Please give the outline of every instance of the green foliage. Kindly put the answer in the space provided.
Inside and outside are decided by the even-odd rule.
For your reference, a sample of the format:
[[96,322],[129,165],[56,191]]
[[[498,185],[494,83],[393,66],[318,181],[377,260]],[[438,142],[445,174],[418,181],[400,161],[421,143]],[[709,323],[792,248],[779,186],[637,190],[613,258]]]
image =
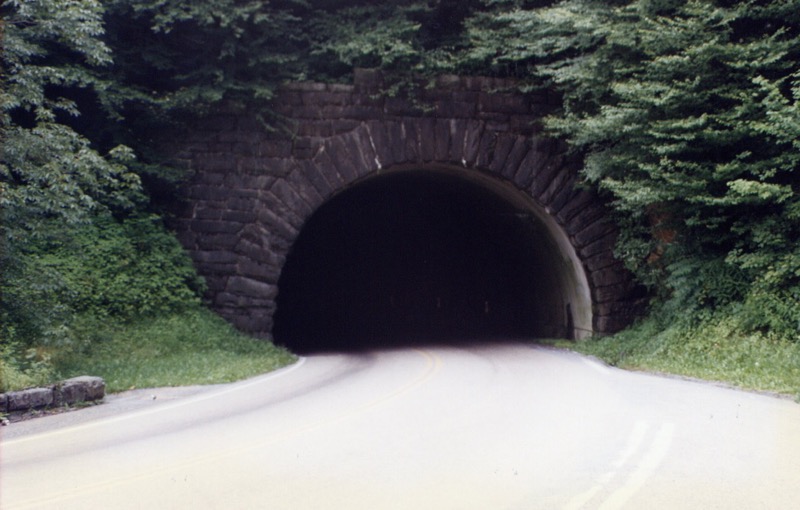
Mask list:
[[188,2],[177,0],[116,0],[108,6],[109,43],[113,48],[117,64],[114,70],[125,88],[136,99],[129,107],[130,113],[143,111],[150,116],[183,114],[200,115],[223,103],[228,108],[243,108],[256,104],[263,106],[273,95],[276,86],[287,80],[302,78],[304,67],[301,58],[307,50],[306,34],[301,17],[307,12],[308,6],[303,0],[289,0],[278,2],[227,0],[207,0]]
[[800,236],[798,216],[800,179],[798,68],[800,64],[800,3],[795,0],[716,2],[693,0],[638,0],[612,3],[589,0],[565,0],[550,7],[531,9],[510,1],[476,15],[467,23],[470,46],[462,57],[465,67],[488,67],[497,73],[520,76],[526,84],[545,79],[563,93],[563,110],[547,120],[550,130],[567,138],[575,150],[585,155],[584,177],[610,197],[623,231],[617,253],[662,299],[672,300],[673,311],[713,309],[735,301],[766,305],[765,297],[772,295],[789,299],[787,308],[773,303],[760,321],[753,313],[748,327],[779,329],[785,334],[800,338],[796,315],[789,313],[797,287],[795,242]]
[[598,357],[612,365],[628,369],[654,371],[722,382],[746,389],[773,392],[800,398],[800,344],[789,339],[757,332],[749,333],[742,327],[738,308],[734,306],[723,307],[699,320],[676,320],[674,315],[656,313],[641,323],[624,332],[611,337],[576,343],[563,344],[565,347]]
[[36,232],[41,220],[54,219],[68,223],[83,222],[89,213],[105,206],[131,208],[139,183],[138,178],[125,168],[133,156],[128,147],[118,146],[103,156],[82,136],[60,120],[80,115],[77,105],[64,91],[68,89],[86,89],[98,85],[95,67],[110,63],[110,50],[99,38],[102,33],[102,6],[94,0],[78,0],[66,3],[40,0],[22,2],[14,1],[3,3],[4,29],[4,49],[2,62],[4,85],[0,115],[4,144],[0,172],[0,206],[3,210],[7,235],[20,235],[15,230]]
[[164,314],[198,303],[198,295],[204,287],[193,269],[190,261],[174,236],[165,231],[157,217],[130,218],[120,222],[110,217],[99,218],[90,226],[82,228],[62,244],[38,256],[37,263],[59,276],[62,284],[56,295],[57,301],[67,304],[78,313],[101,317],[111,317],[118,320]]
[[54,379],[54,369],[47,354],[40,353],[35,349],[21,349],[18,345],[11,343],[0,343],[0,393],[36,386],[46,385]]
[[163,314],[154,319],[143,319],[124,324],[85,316],[75,327],[85,341],[77,348],[57,351],[53,357],[53,364],[60,378],[65,378],[90,373],[103,377],[110,393],[128,389],[230,382],[274,370],[295,361],[295,357],[283,349],[265,341],[258,341],[237,332],[221,318],[202,308],[196,307],[179,312]]
[[62,231],[60,236],[26,243],[22,254],[5,273],[3,319],[16,327],[10,337],[28,346],[42,345],[51,346],[75,345],[81,341],[73,328],[77,316],[89,316],[123,322],[142,317],[162,315],[197,305],[203,284],[196,274],[188,257],[174,237],[165,230],[157,217],[130,218],[121,222],[107,215],[95,218],[91,223]]
[[408,71],[420,68],[419,63],[423,55],[419,41],[420,24],[413,19],[414,15],[425,8],[421,5],[373,5],[346,8],[322,14],[314,26],[316,42],[314,52],[318,55],[332,56],[348,68],[356,67],[379,68],[389,71],[399,69]]

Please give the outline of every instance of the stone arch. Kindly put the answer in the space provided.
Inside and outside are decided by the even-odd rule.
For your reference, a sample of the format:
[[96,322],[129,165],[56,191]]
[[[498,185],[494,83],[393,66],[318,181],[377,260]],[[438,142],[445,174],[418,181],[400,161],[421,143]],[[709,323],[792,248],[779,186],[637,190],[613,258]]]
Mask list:
[[[414,167],[459,174],[510,201],[546,228],[570,272],[566,277],[574,286],[565,302],[573,318],[569,336],[577,338],[616,331],[629,324],[639,307],[633,279],[612,254],[617,232],[602,201],[591,191],[578,186],[580,159],[568,155],[564,144],[530,128],[535,109],[528,98],[513,94],[495,95],[482,92],[483,85],[461,80],[458,88],[448,87],[446,96],[434,96],[437,112],[425,115],[409,104],[399,105],[376,99],[355,87],[302,84],[288,90],[281,103],[294,114],[296,129],[292,137],[275,136],[243,117],[221,116],[200,127],[178,155],[196,174],[185,188],[187,207],[176,224],[179,235],[209,286],[207,297],[211,307],[242,330],[265,337],[271,334],[280,273],[294,242],[312,214],[334,196],[371,177]],[[457,104],[469,104],[466,113],[458,115]]]

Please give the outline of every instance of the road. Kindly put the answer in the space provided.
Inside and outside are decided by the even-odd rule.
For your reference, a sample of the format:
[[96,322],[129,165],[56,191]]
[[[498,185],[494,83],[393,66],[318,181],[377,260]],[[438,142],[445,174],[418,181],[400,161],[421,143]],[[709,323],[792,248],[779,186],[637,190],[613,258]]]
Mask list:
[[142,401],[141,406],[115,411],[113,402],[101,417],[92,414],[97,408],[5,426],[0,463],[0,503],[3,509],[348,509],[702,509],[787,509],[800,507],[800,405],[791,401],[689,381],[621,371],[569,352],[510,342],[489,345],[447,346],[310,356],[281,371],[231,385],[196,390],[186,397]]

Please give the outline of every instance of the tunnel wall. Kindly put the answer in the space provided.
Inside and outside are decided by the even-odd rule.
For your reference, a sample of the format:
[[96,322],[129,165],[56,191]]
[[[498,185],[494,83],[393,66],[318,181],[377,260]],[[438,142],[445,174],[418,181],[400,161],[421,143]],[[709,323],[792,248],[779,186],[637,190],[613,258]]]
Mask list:
[[281,268],[305,221],[332,196],[370,176],[411,166],[440,167],[518,191],[530,198],[530,207],[553,232],[577,278],[585,282],[589,310],[583,310],[591,327],[580,327],[575,336],[618,331],[639,313],[640,303],[632,277],[612,255],[617,232],[602,201],[593,192],[576,186],[581,159],[567,155],[565,143],[542,135],[538,121],[553,108],[556,99],[548,94],[521,94],[510,91],[511,82],[488,78],[443,76],[430,88],[421,89],[415,101],[381,96],[381,74],[366,70],[357,71],[353,85],[302,83],[286,85],[271,105],[281,118],[284,129],[267,129],[250,115],[217,115],[198,124],[193,130],[174,142],[174,161],[191,171],[191,179],[182,187],[183,206],[173,226],[209,286],[206,297],[211,307],[241,330],[260,336],[270,336]]

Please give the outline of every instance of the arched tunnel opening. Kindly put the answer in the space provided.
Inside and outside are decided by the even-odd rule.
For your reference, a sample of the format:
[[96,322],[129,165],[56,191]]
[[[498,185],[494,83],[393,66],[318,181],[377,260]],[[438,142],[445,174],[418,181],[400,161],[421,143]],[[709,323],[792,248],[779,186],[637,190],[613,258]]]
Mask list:
[[505,189],[498,179],[483,177],[484,181],[460,177],[457,172],[426,169],[410,169],[373,176],[342,191],[318,209],[304,225],[287,258],[279,280],[273,334],[275,342],[301,353],[428,343],[478,341],[514,337],[574,337],[575,308],[587,308],[576,300],[574,266],[548,227],[521,198],[521,191]]

